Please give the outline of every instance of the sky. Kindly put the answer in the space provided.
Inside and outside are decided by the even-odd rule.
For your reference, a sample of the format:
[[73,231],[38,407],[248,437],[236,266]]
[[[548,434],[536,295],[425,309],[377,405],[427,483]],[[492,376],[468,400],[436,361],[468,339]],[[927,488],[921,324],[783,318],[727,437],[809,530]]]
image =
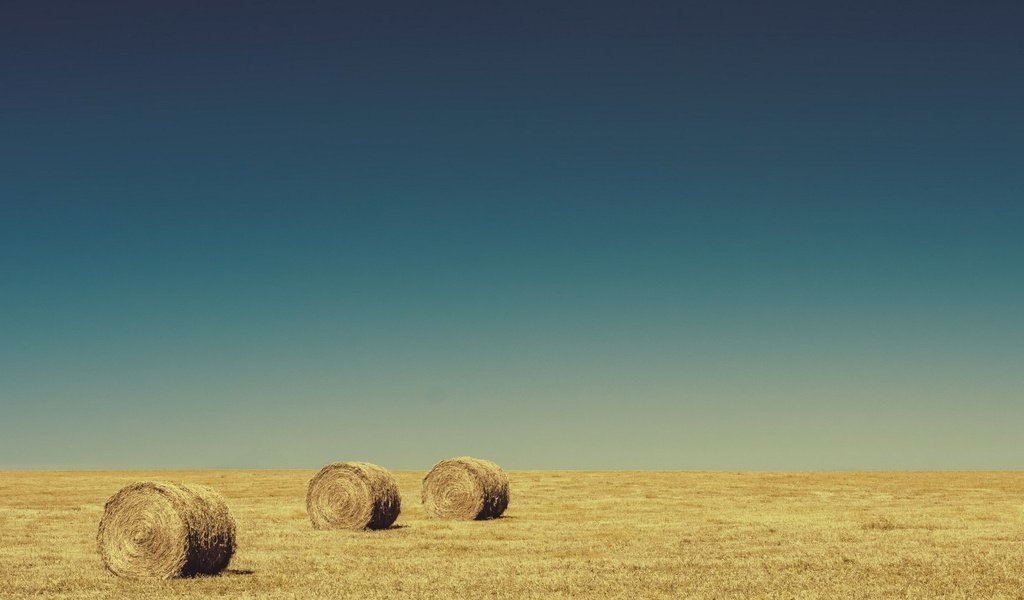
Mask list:
[[1024,469],[1024,35],[1024,4],[1017,2],[401,2],[31,2],[5,2],[0,27],[0,468],[315,468],[337,460],[365,460],[398,469],[425,469],[443,457],[470,454],[516,469],[695,469],[699,470]]

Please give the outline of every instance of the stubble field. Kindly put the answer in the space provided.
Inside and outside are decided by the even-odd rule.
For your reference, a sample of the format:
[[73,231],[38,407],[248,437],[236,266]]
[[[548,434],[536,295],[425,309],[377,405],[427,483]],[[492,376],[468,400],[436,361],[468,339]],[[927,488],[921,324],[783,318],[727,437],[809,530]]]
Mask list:
[[[392,529],[377,532],[313,531],[305,513],[304,494],[312,471],[23,472],[0,472],[0,598],[480,598],[567,597],[580,598],[1024,598],[1024,473],[760,473],[511,471],[512,503],[503,518],[482,523],[427,520],[419,504],[421,472],[396,472],[403,498],[403,511]],[[224,494],[238,523],[238,550],[228,570],[219,576],[167,581],[120,580],[102,569],[94,539],[105,500],[124,484],[141,479],[202,483]]]

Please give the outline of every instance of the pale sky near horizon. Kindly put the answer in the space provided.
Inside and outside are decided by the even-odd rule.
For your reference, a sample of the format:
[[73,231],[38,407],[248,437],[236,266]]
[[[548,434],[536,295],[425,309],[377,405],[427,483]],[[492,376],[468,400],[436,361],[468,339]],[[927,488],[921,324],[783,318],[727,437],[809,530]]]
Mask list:
[[1024,71],[1022,4],[859,3],[842,9],[813,2],[601,3],[347,5],[316,2],[258,5],[14,2],[0,29],[0,468],[318,467],[334,460],[365,460],[394,468],[425,468],[447,456],[470,453],[514,469],[1020,469],[1024,412]]

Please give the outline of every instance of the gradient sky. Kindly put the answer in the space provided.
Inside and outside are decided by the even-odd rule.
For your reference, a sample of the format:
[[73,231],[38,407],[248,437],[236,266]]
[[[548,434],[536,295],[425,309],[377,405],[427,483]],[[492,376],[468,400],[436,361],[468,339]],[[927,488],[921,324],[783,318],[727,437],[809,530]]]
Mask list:
[[366,460],[395,468],[425,468],[447,455],[473,454],[513,468],[854,469],[1023,468],[1024,408],[1024,2],[751,2],[365,3],[313,2],[5,2],[0,20],[0,465],[10,467],[317,467],[334,460]]

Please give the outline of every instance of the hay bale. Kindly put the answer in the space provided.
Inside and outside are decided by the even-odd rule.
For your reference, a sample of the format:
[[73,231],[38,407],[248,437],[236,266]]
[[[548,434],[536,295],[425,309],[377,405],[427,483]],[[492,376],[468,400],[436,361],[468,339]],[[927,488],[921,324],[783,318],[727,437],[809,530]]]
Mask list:
[[203,486],[143,481],[131,484],[121,489],[106,502],[97,537],[99,553],[107,569],[119,576],[135,578],[152,577],[159,578],[186,577],[204,574],[216,574],[227,566],[235,550],[235,523],[222,496],[213,490]]
[[436,464],[422,481],[422,502],[427,513],[431,517],[447,519],[478,520],[496,518],[504,512],[509,502],[509,480],[504,471],[496,464],[490,461],[468,457],[459,457],[443,460]]
[[362,462],[340,462],[327,465],[311,479],[308,485],[306,501],[308,514],[314,529],[385,529],[392,525],[400,513],[400,496],[396,480],[388,470],[374,464]]

